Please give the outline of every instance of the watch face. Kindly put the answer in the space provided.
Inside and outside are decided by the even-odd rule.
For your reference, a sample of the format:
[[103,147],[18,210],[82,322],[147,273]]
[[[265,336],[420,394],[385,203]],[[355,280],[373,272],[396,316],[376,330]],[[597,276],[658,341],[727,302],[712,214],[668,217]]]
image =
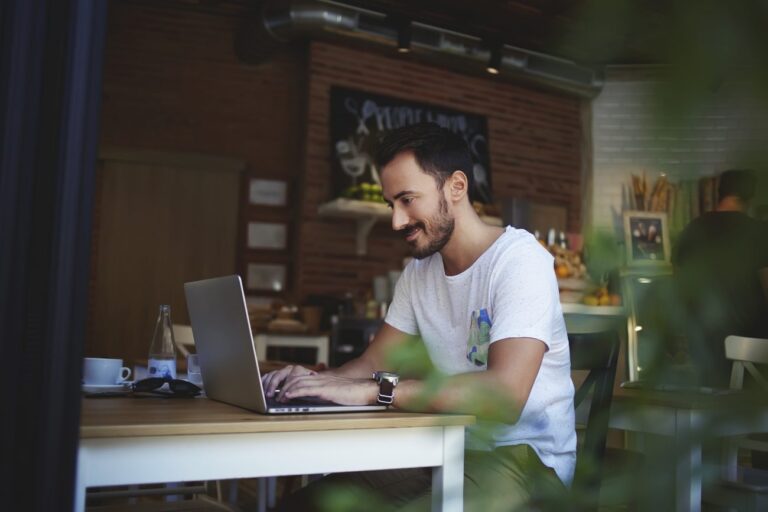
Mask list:
[[396,385],[398,383],[399,379],[399,375],[395,373],[389,372],[382,372],[381,376],[381,380],[385,380],[391,382]]
[[374,373],[374,380],[380,383],[384,380],[390,381],[396,384],[399,380],[399,375],[395,373],[391,372],[383,371],[378,371]]

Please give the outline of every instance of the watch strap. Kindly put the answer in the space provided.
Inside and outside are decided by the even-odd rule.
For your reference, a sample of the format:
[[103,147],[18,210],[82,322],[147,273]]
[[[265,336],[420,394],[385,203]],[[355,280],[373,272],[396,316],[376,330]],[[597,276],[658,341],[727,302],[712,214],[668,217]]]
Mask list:
[[381,379],[379,382],[379,392],[377,398],[377,403],[385,405],[392,405],[394,398],[394,390],[395,386],[393,382],[387,379]]

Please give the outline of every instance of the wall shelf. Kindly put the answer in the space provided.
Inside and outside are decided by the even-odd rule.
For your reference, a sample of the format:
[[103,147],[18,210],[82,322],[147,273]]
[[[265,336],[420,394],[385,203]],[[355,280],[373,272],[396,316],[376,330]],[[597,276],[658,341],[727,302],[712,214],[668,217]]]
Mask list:
[[[321,216],[351,219],[356,220],[356,253],[361,256],[367,254],[367,238],[372,228],[378,221],[391,219],[392,212],[387,205],[381,203],[341,198],[319,205],[318,212]],[[501,218],[482,216],[481,219],[489,225],[502,226]]]

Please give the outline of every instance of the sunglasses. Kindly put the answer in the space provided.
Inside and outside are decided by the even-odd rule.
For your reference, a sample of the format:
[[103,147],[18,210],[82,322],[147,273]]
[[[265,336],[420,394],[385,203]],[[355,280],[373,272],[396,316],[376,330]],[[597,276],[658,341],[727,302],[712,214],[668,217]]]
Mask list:
[[[187,397],[193,397],[199,395],[203,390],[196,385],[187,381],[178,379],[173,379],[169,377],[152,377],[136,381],[132,386],[132,391],[137,392],[147,392],[170,396]],[[167,383],[171,393],[159,390]]]

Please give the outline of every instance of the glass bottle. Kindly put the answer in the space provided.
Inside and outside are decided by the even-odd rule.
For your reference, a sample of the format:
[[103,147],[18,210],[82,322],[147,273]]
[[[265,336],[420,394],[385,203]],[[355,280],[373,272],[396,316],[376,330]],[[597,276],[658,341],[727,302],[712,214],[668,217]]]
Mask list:
[[176,360],[175,341],[171,322],[169,305],[160,305],[159,314],[149,351],[148,362],[148,377],[176,378]]
[[556,231],[554,228],[550,228],[548,232],[547,237],[546,244],[547,242],[547,247],[551,247],[555,246],[556,240]]

